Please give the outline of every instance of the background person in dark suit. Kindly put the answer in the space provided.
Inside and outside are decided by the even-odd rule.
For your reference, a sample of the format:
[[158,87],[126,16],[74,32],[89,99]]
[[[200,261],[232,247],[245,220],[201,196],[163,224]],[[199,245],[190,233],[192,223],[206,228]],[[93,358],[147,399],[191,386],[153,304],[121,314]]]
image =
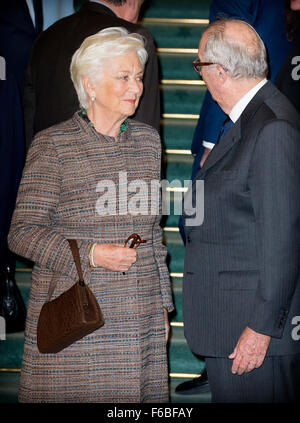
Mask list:
[[107,27],[124,27],[130,31],[139,33],[146,38],[146,48],[149,57],[144,77],[144,92],[138,109],[134,118],[144,123],[148,123],[159,130],[160,114],[160,104],[158,74],[158,67],[156,51],[152,36],[148,30],[136,24],[143,0],[105,0],[100,2],[96,1],[90,1],[83,5],[78,12],[60,20],[44,31],[34,45],[25,83],[24,104],[26,139],[26,144],[28,148],[34,135],[39,131],[62,121],[69,119],[79,107],[77,96],[71,80],[69,68],[72,56],[85,38]]
[[14,279],[15,263],[16,259],[14,254],[9,251],[7,243],[7,237],[23,167],[25,155],[25,145],[22,103],[25,70],[28,64],[31,50],[34,41],[42,29],[43,19],[41,0],[33,0],[31,14],[26,0],[6,0],[0,2],[0,55],[5,59],[5,79],[0,80],[0,102],[1,106],[0,123],[0,177],[1,181],[0,190],[1,205],[0,210],[0,279]]
[[[205,357],[213,402],[286,402],[300,400],[300,343],[292,338],[293,319],[300,311],[299,236],[300,197],[298,192],[300,177],[300,116],[289,101],[266,79],[267,69],[266,51],[261,39],[249,24],[237,20],[213,22],[204,32],[199,45],[199,62],[197,66],[213,98],[227,115],[233,125],[213,150],[196,176],[185,197],[184,222],[187,237],[183,291],[183,312],[185,335],[193,352]],[[191,196],[196,197],[199,180],[204,182],[204,223],[196,226],[189,206]]]

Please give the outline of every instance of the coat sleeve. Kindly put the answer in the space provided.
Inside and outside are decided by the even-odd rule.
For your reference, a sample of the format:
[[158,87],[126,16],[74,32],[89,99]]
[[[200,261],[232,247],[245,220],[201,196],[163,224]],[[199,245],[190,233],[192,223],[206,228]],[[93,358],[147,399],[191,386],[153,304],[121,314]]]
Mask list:
[[[60,192],[61,180],[59,159],[52,138],[42,131],[35,138],[29,151],[20,185],[15,208],[8,238],[9,247],[13,252],[30,260],[40,267],[69,276],[73,279],[77,280],[77,273],[76,268],[67,239],[61,234],[56,231],[53,218],[60,198]],[[83,270],[88,268],[88,259],[89,241],[78,241]]]
[[251,165],[252,169],[249,180],[250,193],[252,200],[255,222],[256,251],[259,263],[260,281],[256,293],[253,311],[248,326],[257,332],[281,339],[299,275],[300,239],[300,198],[299,194],[300,172],[300,134],[292,125],[284,121],[277,120],[267,124],[259,133]]

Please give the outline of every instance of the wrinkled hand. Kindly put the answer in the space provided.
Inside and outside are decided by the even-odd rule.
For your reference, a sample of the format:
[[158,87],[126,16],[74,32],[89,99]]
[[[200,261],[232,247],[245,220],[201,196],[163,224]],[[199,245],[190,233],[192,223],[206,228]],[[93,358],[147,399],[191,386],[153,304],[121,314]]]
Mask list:
[[261,366],[264,360],[270,341],[270,336],[264,335],[254,331],[247,326],[242,333],[234,350],[232,354],[227,358],[233,359],[232,370],[231,368],[232,373],[240,375],[251,371],[255,368],[257,368]]
[[165,332],[166,342],[168,342],[169,335],[170,331],[170,327],[168,313],[167,309],[164,308],[164,316],[165,328]]
[[94,262],[97,267],[100,266],[112,271],[121,272],[126,272],[137,259],[137,253],[135,249],[127,247],[117,244],[97,244],[94,249]]

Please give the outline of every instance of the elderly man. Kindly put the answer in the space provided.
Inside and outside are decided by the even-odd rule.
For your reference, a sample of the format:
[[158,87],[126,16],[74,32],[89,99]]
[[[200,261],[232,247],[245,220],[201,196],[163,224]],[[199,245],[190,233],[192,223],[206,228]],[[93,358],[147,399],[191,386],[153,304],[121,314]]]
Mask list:
[[151,33],[146,29],[136,23],[144,0],[92,0],[84,4],[78,12],[58,21],[46,30],[35,43],[25,82],[24,105],[26,140],[27,150],[34,135],[39,131],[62,121],[69,119],[79,107],[77,96],[70,77],[70,69],[71,57],[85,38],[107,27],[125,27],[128,31],[140,33],[146,40],[146,49],[149,56],[144,77],[144,92],[135,116],[137,120],[151,125],[159,130],[160,116],[160,106],[158,68],[156,50]]
[[[215,147],[198,173],[186,195],[184,206],[184,225],[187,238],[183,290],[183,313],[186,338],[193,352],[205,357],[213,402],[286,402],[300,400],[300,344],[295,328],[300,311],[299,257],[300,253],[300,200],[299,193],[300,171],[300,116],[287,99],[266,79],[267,69],[266,51],[262,41],[254,29],[245,22],[233,19],[216,21],[206,28],[200,41],[198,53],[199,59],[193,65],[200,73],[214,99],[228,116]],[[195,211],[191,206],[200,193],[201,181],[204,181],[204,221],[192,217]]]

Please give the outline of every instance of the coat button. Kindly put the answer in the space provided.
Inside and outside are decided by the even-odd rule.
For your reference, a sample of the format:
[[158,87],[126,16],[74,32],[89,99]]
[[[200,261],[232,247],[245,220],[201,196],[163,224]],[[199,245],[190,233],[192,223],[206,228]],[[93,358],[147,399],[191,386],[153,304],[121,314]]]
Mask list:
[[187,242],[190,243],[191,241],[191,240],[190,236],[187,236]]

